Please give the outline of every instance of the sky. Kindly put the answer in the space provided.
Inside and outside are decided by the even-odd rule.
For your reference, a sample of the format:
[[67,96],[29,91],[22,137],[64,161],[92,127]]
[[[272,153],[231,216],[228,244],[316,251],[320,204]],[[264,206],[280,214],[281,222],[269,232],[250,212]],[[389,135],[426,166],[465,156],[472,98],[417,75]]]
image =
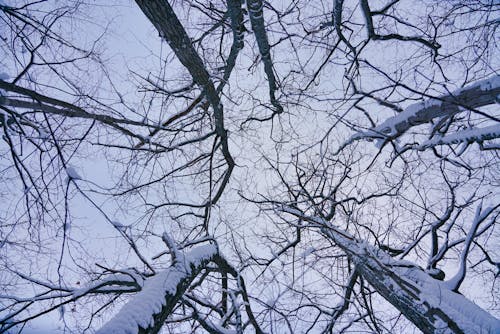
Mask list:
[[[334,66],[327,66],[319,78],[316,92],[320,98],[306,106],[292,105],[289,109],[290,114],[268,123],[252,123],[243,131],[239,131],[242,120],[250,114],[262,116],[267,111],[259,106],[260,101],[267,101],[267,87],[261,64],[254,65],[255,57],[248,49],[256,46],[250,41],[238,66],[249,70],[234,73],[232,85],[228,88],[226,106],[231,148],[236,157],[237,165],[223,210],[213,209],[213,220],[220,223],[213,227],[214,234],[229,239],[230,232],[237,231],[242,239],[247,240],[256,256],[272,257],[274,251],[261,237],[267,229],[272,232],[280,232],[279,226],[268,224],[278,219],[263,214],[254,206],[244,202],[238,196],[238,190],[247,190],[256,199],[262,199],[269,194],[279,194],[279,184],[272,166],[279,167],[289,180],[297,171],[290,167],[295,155],[299,153],[313,160],[329,151],[331,142],[338,142],[348,134],[349,124],[339,125],[344,131],[329,131],[338,120],[324,110],[337,108],[336,101],[329,95],[330,91],[343,88],[342,73],[333,71]],[[106,31],[97,47],[116,89],[129,109],[117,104],[117,110],[135,118],[147,112],[149,117],[159,121],[176,109],[177,104],[145,106],[141,99],[143,95],[136,92],[137,76],[132,72],[175,78],[186,71],[179,68],[175,62],[159,74],[155,72],[170,51],[166,44],[161,42],[158,34],[135,4],[118,1],[109,4],[84,7],[83,19],[75,20],[74,34],[81,37],[81,44],[87,44]],[[91,148],[70,160],[70,165],[83,180],[74,180],[97,205],[93,205],[80,194],[74,195],[69,202],[74,217],[71,223],[71,234],[77,238],[83,238],[96,257],[110,267],[137,264],[137,259],[128,250],[125,242],[117,238],[111,221],[117,221],[121,224],[142,226],[144,216],[131,201],[119,206],[116,201],[98,193],[99,189],[111,188],[117,181],[117,176],[126,170],[127,166],[105,161],[112,158],[118,161],[126,156],[106,157],[106,151]],[[194,181],[183,188],[181,182],[166,181],[162,189],[149,193],[151,202],[163,195],[178,200],[202,198],[205,189]],[[359,182],[347,195],[376,189],[384,178],[397,178],[402,173],[396,168],[392,175],[379,173],[363,174],[361,166]],[[58,310],[34,321],[28,333],[56,332],[62,326]],[[161,174],[163,165],[179,163],[183,156],[173,154],[157,164],[138,160],[136,169],[130,170],[131,174],[149,171],[153,174]],[[95,96],[116,101],[117,95],[96,68],[89,68],[90,78],[98,80]],[[295,51],[314,66],[304,65],[304,71],[312,70],[324,56],[322,49],[312,51],[306,48]],[[392,49],[369,45],[367,54],[381,52],[375,61],[390,67]],[[275,58],[280,73],[296,65],[288,61],[295,56],[290,53],[278,53]],[[399,212],[385,213],[383,208],[373,207],[372,226],[379,227],[376,220],[385,214],[406,217],[412,214]],[[270,300],[280,294],[279,287],[274,290],[272,281],[262,295]],[[394,111],[380,108],[380,112],[373,112],[377,125]],[[406,49],[397,49],[397,56],[403,57],[414,52],[419,58],[418,49],[410,46]],[[159,222],[159,227],[177,229],[166,214]],[[305,146],[324,137],[326,132],[330,137],[321,148]],[[371,143],[352,154],[374,153],[378,149]],[[379,81],[359,81],[360,86],[367,90],[377,86]],[[433,178],[426,175],[427,165],[417,168],[425,182]],[[428,192],[440,197],[443,189],[434,189],[431,181]],[[412,221],[403,219],[402,225],[407,224],[408,230],[401,227],[404,233],[411,233]],[[282,81],[292,87],[296,79],[291,75]],[[334,164],[325,171],[331,172],[332,182],[337,176]],[[447,271],[452,272],[458,265],[451,261],[447,263]],[[307,267],[307,257],[316,252],[307,247],[308,255],[304,257],[304,267]],[[82,85],[94,86],[94,80],[82,79]],[[234,250],[223,244],[222,248],[234,257]],[[4,66],[0,71],[10,76],[13,71]],[[401,106],[405,107],[415,102],[402,99]],[[70,283],[75,284],[79,277],[68,275]],[[144,244],[149,256],[153,253],[151,245]],[[412,78],[403,76],[401,80],[412,82]],[[263,161],[261,154],[269,157],[270,161]],[[284,20],[296,21],[295,17],[285,17]],[[360,158],[365,165],[371,162]],[[94,236],[88,231],[99,231]],[[90,255],[87,262],[95,261]],[[428,73],[418,73],[424,78]],[[460,85],[452,82],[449,87]],[[444,89],[435,85],[434,90]],[[392,237],[393,230],[386,233]],[[330,65],[340,60],[333,59]],[[375,106],[360,104],[364,107]],[[297,147],[303,150],[297,153]],[[99,210],[106,213],[106,218]]]

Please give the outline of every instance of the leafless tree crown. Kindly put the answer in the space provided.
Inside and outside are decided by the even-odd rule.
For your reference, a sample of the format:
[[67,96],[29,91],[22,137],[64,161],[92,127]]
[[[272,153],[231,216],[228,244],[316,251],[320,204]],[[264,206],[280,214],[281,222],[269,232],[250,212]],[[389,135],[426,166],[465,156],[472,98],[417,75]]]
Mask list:
[[44,322],[69,333],[434,333],[499,333],[499,292],[500,139],[500,57],[497,44],[500,8],[497,1],[323,0],[306,1],[218,0],[137,0],[133,3],[113,2],[0,0],[0,333],[29,332]]

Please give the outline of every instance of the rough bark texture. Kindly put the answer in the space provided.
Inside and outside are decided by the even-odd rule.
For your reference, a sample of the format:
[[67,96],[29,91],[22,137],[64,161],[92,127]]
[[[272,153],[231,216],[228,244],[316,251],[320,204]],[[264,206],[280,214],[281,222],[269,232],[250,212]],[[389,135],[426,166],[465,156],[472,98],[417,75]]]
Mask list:
[[[375,247],[346,238],[343,234],[337,233],[336,229],[324,229],[325,234],[343,248],[353,260],[360,275],[383,297],[394,306],[417,327],[425,333],[492,333],[500,328],[500,321],[496,319],[460,294],[454,292],[446,288],[442,282],[434,279],[417,266],[407,261],[397,261],[384,252]],[[439,291],[439,296],[434,295]]]
[[[224,126],[224,117],[223,108],[217,91],[202,60],[194,48],[189,37],[168,1],[164,0],[136,0],[136,2],[146,16],[158,31],[161,37],[165,39],[180,61],[190,73],[193,79],[203,90],[205,96],[212,107],[215,120],[215,131],[221,142],[221,149],[228,166],[220,187],[214,196],[207,201],[206,207],[216,203],[220,197],[230,177],[235,164],[228,146],[228,138],[227,131]],[[233,17],[237,17],[236,13]]]
[[434,279],[413,263],[394,259],[386,253],[378,248],[357,240],[346,232],[338,229],[328,222],[319,218],[305,216],[293,209],[284,211],[320,226],[325,236],[333,241],[346,252],[356,265],[356,271],[383,297],[394,306],[417,327],[425,333],[496,333],[500,327],[500,321],[460,294],[454,292],[447,288],[445,283]]
[[[171,267],[160,273],[146,280],[142,290],[123,306],[116,316],[103,326],[96,334],[118,334],[135,333],[146,334],[158,333],[164,324],[165,321],[197,275],[205,268],[208,263],[214,260],[217,255],[217,251],[216,247],[203,246],[192,251],[185,256],[181,256]],[[151,306],[152,312],[148,314],[140,314],[141,319],[135,319],[134,316],[139,304],[140,312],[144,313],[140,305],[149,304],[158,304],[157,302],[161,303],[161,307]],[[146,291],[148,284],[153,280],[157,280],[151,284],[156,287],[160,286],[164,288],[163,295],[152,295]],[[157,289],[153,289],[154,292],[161,293]],[[202,252],[198,251],[201,249],[205,250]],[[145,323],[149,324],[146,326],[142,325]],[[143,318],[145,315],[148,319]]]
[[272,104],[276,109],[275,112],[279,113],[283,112],[283,108],[276,98],[275,93],[278,87],[276,78],[274,72],[270,51],[270,46],[268,40],[263,14],[263,0],[247,0],[247,6],[249,10],[249,15],[252,27],[262,60],[264,64],[264,69],[268,79],[270,99]]

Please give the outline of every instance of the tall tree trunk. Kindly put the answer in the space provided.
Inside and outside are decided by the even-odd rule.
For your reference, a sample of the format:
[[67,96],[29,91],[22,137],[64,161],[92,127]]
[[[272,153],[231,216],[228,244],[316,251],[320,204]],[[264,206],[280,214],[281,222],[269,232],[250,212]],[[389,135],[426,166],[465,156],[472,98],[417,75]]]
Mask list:
[[117,314],[97,332],[97,334],[122,333],[158,333],[165,321],[172,311],[191,283],[200,272],[211,261],[217,256],[217,248],[213,245],[201,246],[182,256],[169,268],[146,280],[141,291],[125,304]]
[[451,291],[444,282],[434,279],[426,273],[418,266],[411,262],[394,259],[385,252],[378,248],[357,240],[346,232],[338,229],[328,222],[320,218],[303,216],[299,211],[285,209],[284,211],[321,226],[321,230],[326,237],[332,240],[349,255],[355,264],[357,272],[383,297],[394,306],[408,319],[416,326],[425,333],[498,333],[500,329],[500,321],[462,295]]

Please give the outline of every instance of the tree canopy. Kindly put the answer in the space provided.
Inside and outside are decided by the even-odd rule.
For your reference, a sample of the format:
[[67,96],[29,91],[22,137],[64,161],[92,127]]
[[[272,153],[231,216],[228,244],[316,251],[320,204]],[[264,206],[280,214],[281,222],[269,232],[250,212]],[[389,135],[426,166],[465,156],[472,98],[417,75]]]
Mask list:
[[0,333],[34,333],[44,323],[51,323],[41,331],[77,333],[493,333],[500,331],[499,285],[500,145],[500,58],[497,43],[500,7],[494,0],[459,1],[359,0],[270,1],[254,0],[145,0],[108,2],[0,0],[0,267]]

